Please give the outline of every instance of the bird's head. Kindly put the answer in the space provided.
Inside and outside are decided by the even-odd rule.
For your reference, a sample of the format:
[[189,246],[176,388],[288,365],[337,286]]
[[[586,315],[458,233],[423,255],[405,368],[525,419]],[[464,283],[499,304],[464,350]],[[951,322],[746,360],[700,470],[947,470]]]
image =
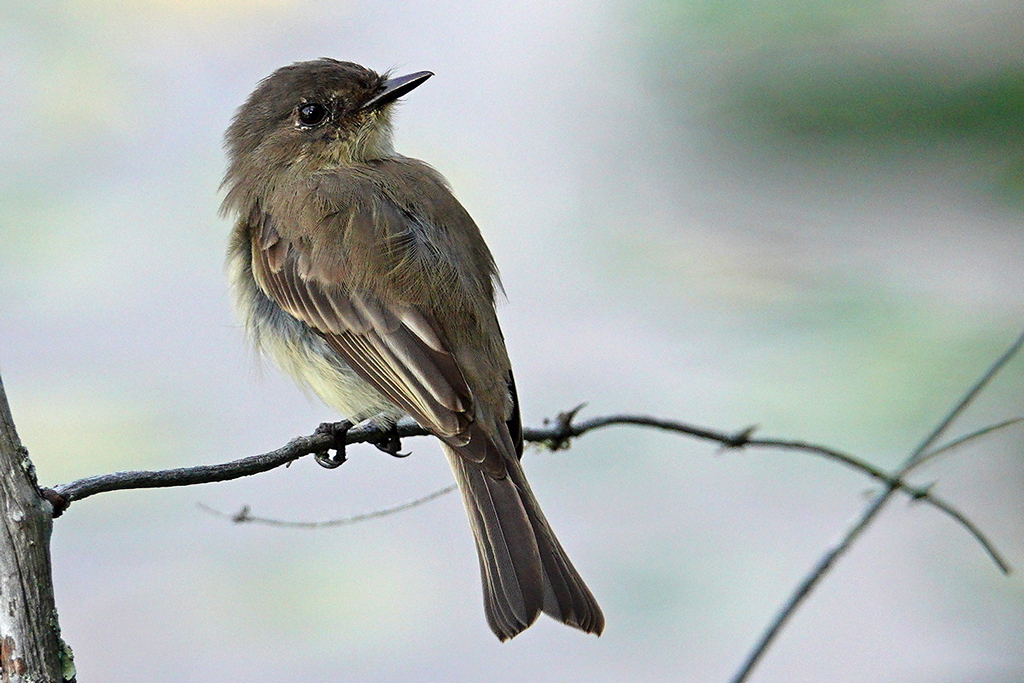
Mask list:
[[230,162],[224,184],[272,182],[284,170],[319,170],[332,165],[344,165],[385,157],[393,153],[390,114],[391,104],[434,75],[426,71],[393,78],[353,63],[324,58],[318,60],[296,63],[279,69],[263,80],[237,112],[224,138]]

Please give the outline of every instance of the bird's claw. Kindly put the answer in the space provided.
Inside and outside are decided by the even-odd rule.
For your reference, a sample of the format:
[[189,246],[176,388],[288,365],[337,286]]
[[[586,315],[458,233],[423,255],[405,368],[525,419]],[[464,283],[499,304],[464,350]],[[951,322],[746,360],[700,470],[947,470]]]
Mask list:
[[409,453],[401,453],[401,442],[396,423],[392,423],[387,432],[386,436],[376,441],[372,442],[374,446],[383,452],[395,457],[400,458],[408,457]]
[[346,436],[353,423],[348,421],[333,423],[323,423],[316,429],[315,434],[329,434],[333,439],[333,448],[335,452],[334,457],[330,455],[330,448],[314,454],[315,461],[321,466],[328,469],[334,469],[341,466],[346,460]]

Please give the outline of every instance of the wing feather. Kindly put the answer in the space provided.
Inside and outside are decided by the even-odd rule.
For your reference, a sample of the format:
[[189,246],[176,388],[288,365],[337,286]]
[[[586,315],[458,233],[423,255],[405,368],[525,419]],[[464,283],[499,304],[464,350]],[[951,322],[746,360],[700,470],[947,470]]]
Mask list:
[[253,271],[258,283],[282,308],[317,332],[348,365],[382,394],[452,446],[460,447],[473,442],[474,448],[459,450],[466,459],[481,464],[491,475],[504,476],[503,458],[479,427],[474,427],[473,394],[454,355],[447,349],[437,326],[429,315],[408,304],[389,305],[368,291],[348,288],[343,276],[327,282],[323,269],[308,266],[311,257],[300,240],[288,240],[276,232],[269,217],[264,217],[262,229],[252,236]]

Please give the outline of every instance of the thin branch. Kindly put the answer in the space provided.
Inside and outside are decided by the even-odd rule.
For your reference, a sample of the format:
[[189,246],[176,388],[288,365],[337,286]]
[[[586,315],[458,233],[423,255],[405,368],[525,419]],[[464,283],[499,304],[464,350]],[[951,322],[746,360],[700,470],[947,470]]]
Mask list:
[[957,404],[911,454],[899,472],[900,478],[915,467],[920,462],[931,445],[937,441],[952,423],[980,393],[991,380],[1024,346],[1024,331],[1022,331],[1015,340],[1000,357],[995,360],[986,371],[965,394]]
[[424,496],[394,506],[344,518],[312,522],[292,521],[281,520],[251,515],[249,506],[243,507],[238,513],[228,514],[198,502],[197,507],[213,515],[229,519],[236,523],[256,523],[270,526],[292,528],[317,529],[347,525],[387,516],[417,507],[453,492],[457,487],[452,484]]
[[[743,683],[786,623],[834,564],[872,522],[894,494],[901,490],[916,501],[923,501],[942,511],[968,530],[1005,574],[1010,568],[982,532],[960,511],[932,494],[929,487],[916,487],[904,481],[904,476],[918,465],[943,452],[1023,420],[1008,420],[968,434],[933,450],[929,450],[988,383],[1024,345],[1024,331],[1008,350],[997,359],[909,456],[894,475],[859,458],[837,450],[800,441],[753,438],[754,426],[732,434],[675,421],[635,415],[614,415],[573,422],[582,405],[563,413],[542,428],[524,428],[524,439],[555,450],[567,448],[572,439],[594,430],[613,425],[632,425],[662,429],[716,442],[727,448],[760,447],[800,451],[834,460],[882,482],[886,489],[872,500],[839,543],[826,553],[805,577],[749,654],[732,683]],[[90,477],[59,486],[46,492],[58,515],[73,501],[107,491],[141,488],[179,486],[229,480],[273,469],[309,454],[323,454],[348,444],[366,442],[380,444],[386,440],[429,434],[426,430],[410,420],[402,420],[393,431],[362,423],[345,431],[344,443],[338,443],[337,430],[321,429],[312,435],[294,439],[283,447],[271,452],[222,464],[152,472],[124,472]],[[393,513],[423,503],[448,491],[437,491],[423,498],[396,507],[341,520],[306,523],[262,519],[250,516],[247,509],[233,517],[237,521],[260,521],[268,524],[313,528],[349,523]],[[331,461],[338,465],[344,461],[343,453]]]
[[567,448],[571,439],[600,428],[619,425],[630,425],[650,427],[689,435],[719,443],[727,448],[766,447],[778,449],[802,451],[837,461],[883,482],[904,490],[914,499],[928,498],[927,490],[915,487],[864,460],[838,450],[802,441],[759,438],[752,437],[755,427],[748,427],[736,433],[730,433],[698,427],[677,421],[637,415],[611,415],[568,424],[557,424],[538,429],[524,429],[524,437],[527,441],[539,443],[555,450]]
[[753,438],[754,427],[748,427],[735,433],[728,433],[695,426],[677,421],[637,415],[615,415],[595,418],[575,423],[570,420],[575,413],[575,409],[559,416],[543,428],[529,428],[524,430],[524,438],[528,441],[541,444],[554,450],[567,448],[572,439],[593,430],[616,425],[631,425],[649,427],[685,434],[717,442],[728,448],[755,447],[799,451],[833,460],[874,478],[895,490],[901,490],[913,500],[926,503],[948,515],[970,533],[1004,574],[1010,573],[1009,565],[992,543],[965,515],[949,503],[937,499],[928,487],[916,487],[864,460],[838,450],[802,441]]
[[[718,442],[727,447],[751,446],[803,452],[836,461],[903,491],[914,502],[922,501],[946,514],[970,533],[1002,573],[1010,573],[1010,565],[978,527],[962,512],[933,494],[930,486],[914,486],[863,460],[837,450],[804,441],[758,438],[751,438],[754,428],[747,428],[733,434],[697,427],[680,422],[635,415],[615,415],[588,420],[578,423],[566,422],[565,418],[578,412],[574,410],[563,414],[544,427],[523,429],[525,440],[557,450],[566,449],[571,439],[600,428],[618,425],[632,425],[664,429]],[[205,511],[238,522],[257,522],[277,526],[313,528],[346,524],[389,514],[430,501],[455,489],[450,485],[414,502],[342,519],[305,522],[284,521],[251,515],[247,507],[232,515],[199,504]],[[357,434],[353,429],[347,438],[350,443],[379,440],[385,432],[368,430]],[[414,423],[402,423],[399,429],[401,436],[412,435],[406,432],[427,432]],[[969,436],[975,437],[1015,423],[1019,420],[998,424]],[[240,470],[246,468],[249,461],[264,457],[255,456],[228,465],[241,464]],[[295,452],[289,447],[300,439],[295,439],[281,450],[290,455]],[[943,450],[965,441],[966,437],[945,445]],[[61,493],[78,482],[56,488]]]
[[[778,634],[818,583],[822,580],[831,567],[851,546],[856,539],[868,526],[889,499],[889,495],[878,495],[871,503],[859,519],[848,531],[841,541],[823,556],[797,587],[751,651],[740,669],[734,677],[731,683],[742,683],[747,680],[756,665],[766,652]],[[889,488],[889,494],[895,489]]]
[[600,428],[616,425],[630,425],[650,427],[686,434],[704,439],[718,442],[728,447],[740,447],[750,442],[749,436],[755,428],[751,427],[734,434],[699,427],[682,422],[640,415],[615,415],[593,418],[573,423],[572,419],[581,406],[572,410],[561,414],[551,421],[545,421],[545,426],[540,428],[525,428],[523,434],[526,441],[541,444],[553,450],[560,450],[567,447],[571,439]]
[[[295,438],[276,450],[216,465],[206,465],[155,471],[127,471],[91,476],[56,486],[48,491],[50,500],[55,505],[55,516],[59,516],[71,503],[101,493],[119,490],[184,486],[225,481],[261,473],[291,463],[305,455],[325,453],[338,447],[334,435],[329,431],[318,430],[315,434]],[[613,424],[631,424],[655,426],[718,441],[729,446],[743,445],[737,436],[724,434],[675,422],[642,416],[614,416],[607,418],[598,418],[574,425],[558,423],[540,428],[528,428],[523,431],[526,440],[558,449],[566,447],[569,439],[596,428]],[[362,423],[347,430],[344,441],[345,445],[360,443],[376,443],[391,435],[385,428],[368,423]],[[396,426],[398,438],[429,435],[429,432],[410,419],[402,419]],[[563,413],[558,419],[564,419],[570,413]]]
[[[50,491],[64,503],[57,515],[71,503],[101,493],[118,490],[183,486],[226,481],[256,474],[289,464],[307,455],[325,452],[336,447],[334,437],[326,432],[293,438],[284,446],[269,452],[215,465],[204,465],[156,471],[128,471],[92,476],[56,486]],[[897,479],[868,462],[833,449],[799,441],[751,438],[752,427],[733,434],[699,427],[676,421],[638,415],[616,415],[594,418],[575,423],[563,421],[567,413],[563,413],[552,423],[539,428],[524,428],[524,440],[556,450],[567,448],[571,440],[593,430],[616,425],[647,426],[689,435],[719,443],[730,448],[749,446],[788,449],[807,452],[838,461],[881,481],[905,490],[912,498],[928,501],[930,494],[926,489],[917,488]],[[345,436],[346,445],[376,442],[389,435],[384,428],[367,424],[354,426]],[[406,419],[399,422],[397,428],[399,437],[429,435],[427,431],[411,420]]]
[[999,430],[1024,422],[1024,417],[1016,417],[1018,418],[1009,419],[977,430],[947,443],[933,450],[928,451],[922,454],[915,463],[915,467],[942,454],[949,452],[971,441]]
[[[617,425],[652,427],[716,442],[727,448],[763,447],[804,452],[834,460],[876,479],[896,490],[903,490],[911,499],[931,505],[965,527],[1004,572],[1008,565],[990,541],[959,511],[948,503],[938,504],[928,488],[916,487],[864,460],[838,450],[801,441],[753,438],[754,426],[730,434],[677,421],[639,415],[613,415],[572,422],[578,408],[560,414],[542,427],[524,429],[524,439],[554,450],[567,449],[572,439],[594,430]],[[97,494],[117,490],[184,486],[225,481],[256,474],[289,464],[306,455],[323,453],[338,446],[332,433],[319,431],[311,435],[295,438],[280,449],[226,463],[155,471],[131,471],[92,476],[54,487],[46,493],[58,517],[72,502]],[[347,431],[344,444],[376,443],[391,435],[385,428],[369,424],[359,424]],[[430,433],[411,420],[405,419],[397,424],[397,433],[400,438],[425,435]]]
[[922,487],[910,485],[901,478],[887,473],[864,461],[839,451],[801,442],[790,442],[758,439],[751,441],[750,445],[799,450],[819,455],[840,462],[869,475],[885,484],[887,489],[904,491],[914,502],[923,502],[946,514],[965,529],[982,547],[1003,574],[1008,574],[1012,571],[1008,562],[1001,554],[983,532],[958,509],[951,504],[941,499],[931,491],[931,485]]
[[[264,472],[289,464],[306,455],[324,453],[338,446],[334,434],[318,432],[311,435],[294,438],[284,446],[269,452],[215,465],[206,465],[155,471],[128,471],[92,476],[53,487],[48,496],[55,508],[54,517],[59,516],[70,503],[101,493],[118,490],[172,487],[227,481]],[[376,442],[389,435],[387,431],[371,424],[361,424],[349,429],[345,437],[345,444]],[[429,434],[426,430],[411,420],[401,420],[396,427],[399,438]]]
[[1010,575],[1011,568],[1007,561],[1002,557],[980,529],[962,513],[954,507],[933,494],[929,494],[928,500],[932,505],[946,513],[968,531],[985,550],[988,555],[1004,575]]
[[[752,650],[731,683],[742,683],[747,680],[757,663],[771,645],[785,624],[839,558],[849,550],[855,540],[874,520],[899,487],[896,482],[886,483],[885,490],[876,496],[868,505],[840,542],[822,557],[801,582]],[[1024,330],[1014,342],[984,373],[913,451],[908,456],[895,477],[895,481],[901,481],[903,476],[922,461],[922,457],[997,373],[1003,368],[1024,345]],[[1005,565],[993,556],[1001,567]],[[974,529],[973,525],[968,525],[968,529]]]

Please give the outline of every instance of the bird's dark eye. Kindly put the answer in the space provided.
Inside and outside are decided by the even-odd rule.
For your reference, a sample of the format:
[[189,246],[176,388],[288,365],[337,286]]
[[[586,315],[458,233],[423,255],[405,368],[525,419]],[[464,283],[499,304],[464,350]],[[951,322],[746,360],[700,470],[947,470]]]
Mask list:
[[317,103],[309,103],[301,106],[298,110],[298,119],[301,124],[307,126],[316,126],[323,122],[328,117],[328,110],[324,105]]

